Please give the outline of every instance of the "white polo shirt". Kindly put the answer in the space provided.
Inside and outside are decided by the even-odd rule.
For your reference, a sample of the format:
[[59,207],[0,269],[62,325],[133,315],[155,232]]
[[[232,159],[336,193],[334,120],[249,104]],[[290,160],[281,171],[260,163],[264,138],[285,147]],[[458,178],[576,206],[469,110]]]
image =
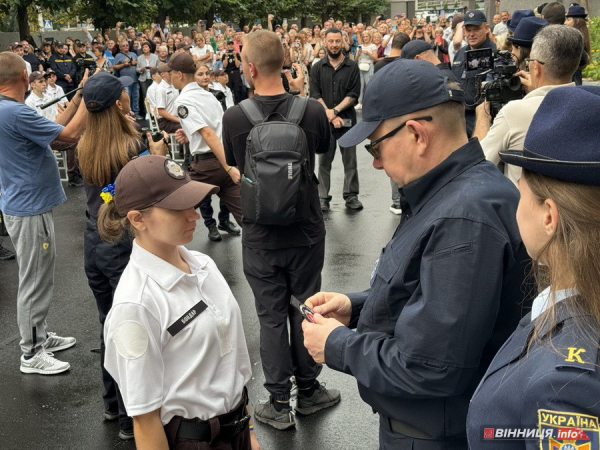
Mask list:
[[241,401],[244,387],[251,377],[251,367],[243,330],[240,309],[228,285],[211,258],[198,252],[190,252],[182,246],[178,250],[191,269],[191,274],[185,273],[141,247],[134,241],[130,261],[122,275],[114,297],[113,305],[106,319],[104,330],[106,344],[105,367],[118,384],[129,416],[138,416],[161,408],[160,416],[164,426],[175,416],[205,420],[230,411]]
[[[63,88],[60,86],[55,84],[54,88],[48,83],[47,87],[46,92],[45,94],[49,96],[53,100],[57,98],[61,97],[65,95]],[[57,103],[59,103],[63,106],[65,106],[67,102],[67,98],[66,97],[64,98]]]
[[222,139],[222,124],[223,110],[221,105],[214,95],[200,87],[195,81],[185,86],[182,90],[176,102],[177,106],[177,114],[183,129],[190,142],[190,151],[192,155],[204,153],[208,153],[212,151],[199,132],[199,130],[207,126],[213,130],[221,141]]
[[226,104],[226,108],[228,109],[234,106],[234,100],[233,95],[231,89],[227,86],[222,86],[219,82],[215,81],[209,85],[209,88],[223,92],[225,95]]
[[170,114],[177,117],[176,101],[179,95],[178,90],[164,80],[162,80],[157,89],[156,94],[156,107],[159,109],[164,109]]
[[[160,89],[162,89],[160,83],[156,83],[155,80],[148,88],[147,92],[146,93],[146,97],[148,100],[152,108],[156,106],[158,91]],[[161,84],[163,80],[161,80]]]
[[54,121],[58,113],[58,108],[56,104],[41,110],[40,106],[54,99],[44,93],[42,98],[39,97],[32,91],[25,101],[25,104],[36,111],[40,115],[48,119],[49,120]]

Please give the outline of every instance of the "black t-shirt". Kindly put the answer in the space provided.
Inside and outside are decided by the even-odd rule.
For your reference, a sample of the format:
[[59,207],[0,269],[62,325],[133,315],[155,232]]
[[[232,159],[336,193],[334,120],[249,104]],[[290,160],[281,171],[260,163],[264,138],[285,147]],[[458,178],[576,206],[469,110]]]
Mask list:
[[400,56],[396,56],[392,57],[386,57],[374,64],[374,73],[381,69],[392,62],[400,58]]
[[32,71],[38,71],[39,67],[41,63],[39,59],[33,53],[29,53],[25,55],[24,54],[23,59],[26,61],[30,63]]
[[226,51],[223,56],[223,58],[227,60],[227,66],[224,67],[224,70],[229,73],[230,72],[239,71],[239,67],[236,67],[235,62],[236,59],[241,62],[241,57],[239,53]]
[[[272,226],[255,224],[242,220],[242,242],[246,247],[269,250],[307,246],[315,244],[324,238],[325,230],[322,213],[320,207],[317,186],[310,194],[311,198],[311,215],[308,219],[286,226]],[[223,140],[227,163],[238,168],[243,175],[244,171],[246,145],[246,139],[253,126],[239,106],[235,105],[225,112],[223,120]],[[306,135],[308,147],[311,152],[310,159],[311,171],[315,169],[315,153],[324,153],[328,151],[331,138],[329,124],[323,106],[317,101],[309,99],[304,116],[300,124]],[[265,117],[272,113],[277,112],[286,117],[289,110],[293,96],[287,93],[271,96],[254,95],[253,99]]]

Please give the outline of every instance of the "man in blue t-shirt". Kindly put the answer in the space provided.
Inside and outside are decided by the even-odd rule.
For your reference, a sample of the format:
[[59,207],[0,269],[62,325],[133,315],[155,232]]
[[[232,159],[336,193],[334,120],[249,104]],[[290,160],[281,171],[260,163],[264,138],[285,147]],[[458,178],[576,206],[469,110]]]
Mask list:
[[21,339],[20,344],[22,352],[20,371],[24,373],[36,373],[46,375],[64,372],[70,368],[70,364],[58,360],[50,353],[67,349],[75,345],[75,338],[58,336],[47,330],[46,319],[53,293],[55,258],[55,239],[52,209],[65,201],[66,197],[61,184],[56,160],[49,145],[55,139],[68,142],[77,142],[84,130],[87,113],[85,105],[81,105],[81,90],[75,95],[69,107],[53,122],[41,116],[24,104],[24,96],[30,86],[24,61],[16,54],[4,51],[0,56],[0,164],[0,209],[3,213],[6,227],[15,249],[19,266],[19,285],[17,299],[17,318]]
[[117,76],[128,76],[134,80],[133,84],[125,88],[130,98],[130,108],[134,113],[137,119],[142,119],[139,115],[139,90],[140,88],[137,76],[137,55],[130,51],[128,41],[122,41],[118,43],[120,52],[115,57],[113,67]]

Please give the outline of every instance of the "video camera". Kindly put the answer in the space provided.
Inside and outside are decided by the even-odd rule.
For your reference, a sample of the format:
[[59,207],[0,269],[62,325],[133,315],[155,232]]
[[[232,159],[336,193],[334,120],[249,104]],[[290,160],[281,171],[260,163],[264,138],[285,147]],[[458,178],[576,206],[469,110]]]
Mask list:
[[83,71],[88,68],[90,73],[91,73],[96,70],[97,66],[96,61],[84,59],[83,58],[75,60],[76,65],[78,66],[78,70]]
[[469,50],[465,52],[467,71],[484,69],[484,71],[476,75],[478,82],[478,92],[475,104],[477,105],[486,100],[490,103],[490,115],[494,118],[502,107],[510,101],[515,100],[522,99],[524,95],[520,79],[516,74],[519,70],[515,64],[511,53],[507,51],[499,51],[494,60],[492,50],[487,48],[483,49]]

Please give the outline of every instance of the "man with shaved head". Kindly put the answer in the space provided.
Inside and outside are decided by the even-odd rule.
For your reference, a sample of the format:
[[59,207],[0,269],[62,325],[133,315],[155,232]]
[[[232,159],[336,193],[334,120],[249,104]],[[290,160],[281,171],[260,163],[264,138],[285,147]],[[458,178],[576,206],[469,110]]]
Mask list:
[[56,119],[57,123],[46,119],[24,104],[25,94],[30,86],[24,59],[12,52],[2,52],[0,56],[0,166],[0,184],[2,191],[0,198],[0,209],[3,213],[6,227],[15,249],[19,266],[19,285],[17,297],[17,317],[21,339],[21,372],[48,375],[64,372],[70,368],[70,364],[54,358],[53,353],[75,346],[75,338],[58,336],[47,329],[46,319],[53,293],[55,258],[55,239],[52,209],[66,200],[55,158],[49,144],[55,139],[76,143],[83,132],[87,113],[79,90],[65,112]]
[[[341,399],[338,390],[327,389],[316,380],[322,367],[315,363],[302,344],[303,338],[301,327],[302,315],[296,307],[290,306],[290,294],[302,301],[319,290],[324,259],[324,247],[325,229],[316,185],[313,184],[305,194],[310,197],[310,213],[308,218],[284,226],[257,224],[243,217],[242,237],[244,273],[253,291],[260,327],[260,349],[266,388],[270,395],[269,400],[255,406],[255,419],[281,430],[295,427],[295,421],[290,405],[291,376],[295,376],[298,392],[296,411],[304,416],[334,405]],[[289,118],[292,105],[301,101],[284,90],[281,73],[285,53],[278,35],[269,31],[256,31],[246,36],[241,55],[246,79],[255,91],[254,98],[242,102],[243,107],[251,103],[266,117],[272,114]],[[254,126],[239,104],[226,111],[223,121],[223,140],[227,163],[243,172],[246,164],[246,139]],[[304,130],[310,154],[309,169],[312,175],[315,167],[315,153],[325,153],[329,150],[330,136],[329,125],[324,109],[316,100],[306,99],[306,108],[298,125]],[[302,72],[296,64],[299,77],[294,79],[286,72],[291,91],[302,92],[303,82]],[[246,200],[242,189],[242,205]]]

